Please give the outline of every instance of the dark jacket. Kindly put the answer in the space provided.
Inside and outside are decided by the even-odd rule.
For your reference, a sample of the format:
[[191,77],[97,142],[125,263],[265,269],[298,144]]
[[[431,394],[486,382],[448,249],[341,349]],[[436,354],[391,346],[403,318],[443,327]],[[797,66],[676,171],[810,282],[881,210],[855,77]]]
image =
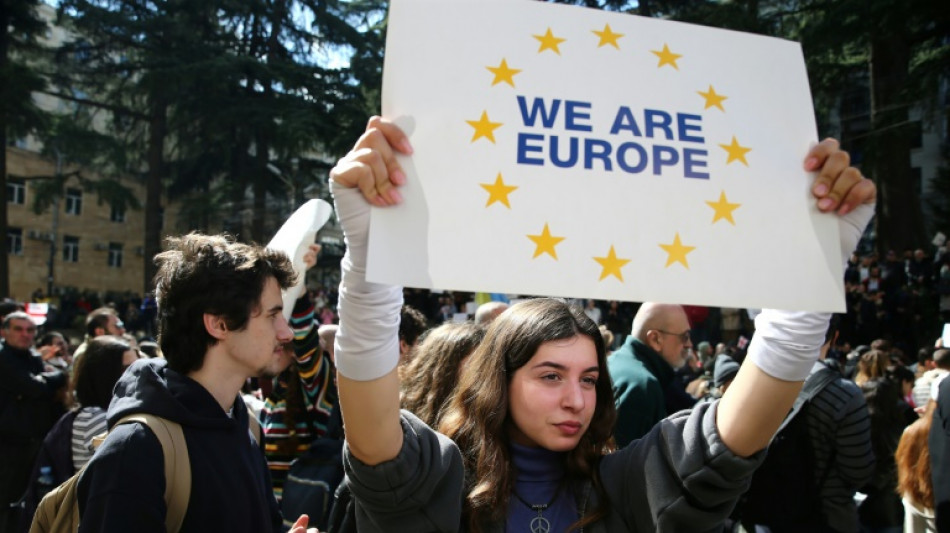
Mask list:
[[[281,519],[262,452],[249,433],[247,409],[240,397],[236,395],[231,418],[227,415],[208,391],[195,381],[168,368],[162,359],[146,359],[135,362],[119,380],[107,415],[110,427],[127,414],[148,413],[181,423],[187,443],[192,477],[191,496],[181,531],[273,532],[281,530]],[[165,478],[161,445],[148,428],[132,422],[115,428],[86,467],[78,486],[78,498],[81,517],[80,532],[112,532],[127,531],[163,533],[165,529]]]
[[669,414],[692,407],[696,402],[675,379],[674,369],[654,350],[631,336],[621,347],[610,355],[607,362],[613,385],[614,397],[617,409],[617,422],[615,430],[615,436],[618,446],[625,446],[632,441],[646,435],[652,427]]
[[929,444],[937,526],[938,531],[943,532],[950,531],[950,378],[945,378],[939,385],[937,409],[934,413],[929,439]]
[[18,349],[5,344],[0,346],[0,442],[11,445],[34,441],[38,444],[49,430],[62,410],[57,413],[53,402],[56,391],[66,384],[67,376],[61,371],[45,372],[42,360],[30,351]]
[[[721,531],[723,522],[747,487],[754,470],[762,461],[766,453],[761,451],[748,458],[736,457],[722,442],[715,424],[718,401],[672,416],[662,421],[642,439],[619,451],[604,456],[597,466],[611,508],[603,519],[583,528],[588,533]],[[359,533],[417,533],[466,531],[460,527],[463,472],[461,453],[454,442],[433,430],[407,411],[402,411],[403,445],[398,455],[392,460],[373,466],[364,465],[345,448],[344,464],[354,499],[353,517]],[[597,495],[591,491],[587,502],[578,501],[579,508],[594,509],[598,504]],[[504,520],[484,528],[487,533],[505,532]]]

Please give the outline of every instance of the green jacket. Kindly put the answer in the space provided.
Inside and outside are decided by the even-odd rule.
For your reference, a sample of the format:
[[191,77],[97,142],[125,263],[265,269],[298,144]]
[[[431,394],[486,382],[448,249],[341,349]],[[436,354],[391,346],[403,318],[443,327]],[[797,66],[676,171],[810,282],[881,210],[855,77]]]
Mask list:
[[613,384],[614,398],[617,410],[617,421],[615,429],[615,438],[618,446],[623,447],[647,434],[654,425],[667,416],[666,402],[664,390],[674,378],[673,368],[655,351],[630,335],[622,346],[608,357],[607,365]]

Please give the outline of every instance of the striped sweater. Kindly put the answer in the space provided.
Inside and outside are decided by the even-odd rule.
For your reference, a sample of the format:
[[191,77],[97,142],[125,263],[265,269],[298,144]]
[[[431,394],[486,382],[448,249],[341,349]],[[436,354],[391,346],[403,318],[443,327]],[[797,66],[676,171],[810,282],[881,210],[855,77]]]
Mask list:
[[[859,528],[857,509],[853,499],[855,491],[869,481],[874,470],[875,460],[870,441],[870,421],[866,403],[860,389],[855,383],[840,377],[822,389],[811,402],[811,407],[808,411],[808,429],[813,448],[815,469],[814,480],[825,480],[820,490],[823,514],[827,525],[840,532],[856,532]],[[822,367],[819,361],[812,370],[812,374]]]
[[295,362],[289,368],[273,379],[272,391],[265,399],[261,415],[265,452],[277,499],[281,499],[283,485],[289,466],[293,459],[305,453],[314,439],[325,435],[330,412],[337,402],[337,392],[334,380],[335,370],[329,356],[320,349],[318,334],[319,320],[315,320],[313,305],[304,297],[297,301],[290,323],[294,333]]

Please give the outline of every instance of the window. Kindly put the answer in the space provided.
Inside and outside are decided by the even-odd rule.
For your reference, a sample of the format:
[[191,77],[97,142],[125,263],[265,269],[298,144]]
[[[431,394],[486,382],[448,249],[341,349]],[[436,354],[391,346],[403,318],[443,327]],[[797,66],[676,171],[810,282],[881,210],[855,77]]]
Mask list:
[[108,266],[111,267],[118,268],[122,267],[123,249],[123,245],[120,243],[109,243],[108,258]]
[[65,209],[66,214],[78,215],[81,214],[82,206],[82,191],[79,189],[69,188],[66,190]]
[[23,179],[12,178],[8,178],[6,186],[7,198],[7,203],[21,205],[25,203],[25,185]]
[[12,256],[17,255],[23,255],[23,233],[21,228],[8,227],[7,236],[7,243],[8,255]]
[[63,242],[63,262],[78,262],[79,248],[79,238],[74,236],[65,235]]
[[112,206],[110,220],[113,222],[125,222],[125,207],[120,208],[116,207],[117,206]]

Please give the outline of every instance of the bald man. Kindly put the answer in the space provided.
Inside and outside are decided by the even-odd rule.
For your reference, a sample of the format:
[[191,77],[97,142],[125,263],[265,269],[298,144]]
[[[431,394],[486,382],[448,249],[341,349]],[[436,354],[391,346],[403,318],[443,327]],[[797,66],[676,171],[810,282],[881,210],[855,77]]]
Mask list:
[[693,406],[696,400],[690,396],[674,377],[674,371],[684,365],[691,346],[689,321],[681,305],[663,304],[648,302],[642,305],[634,319],[631,334],[623,345],[608,358],[608,367],[612,379],[618,416],[615,432],[616,443],[622,447],[646,434],[656,423],[670,414]]

